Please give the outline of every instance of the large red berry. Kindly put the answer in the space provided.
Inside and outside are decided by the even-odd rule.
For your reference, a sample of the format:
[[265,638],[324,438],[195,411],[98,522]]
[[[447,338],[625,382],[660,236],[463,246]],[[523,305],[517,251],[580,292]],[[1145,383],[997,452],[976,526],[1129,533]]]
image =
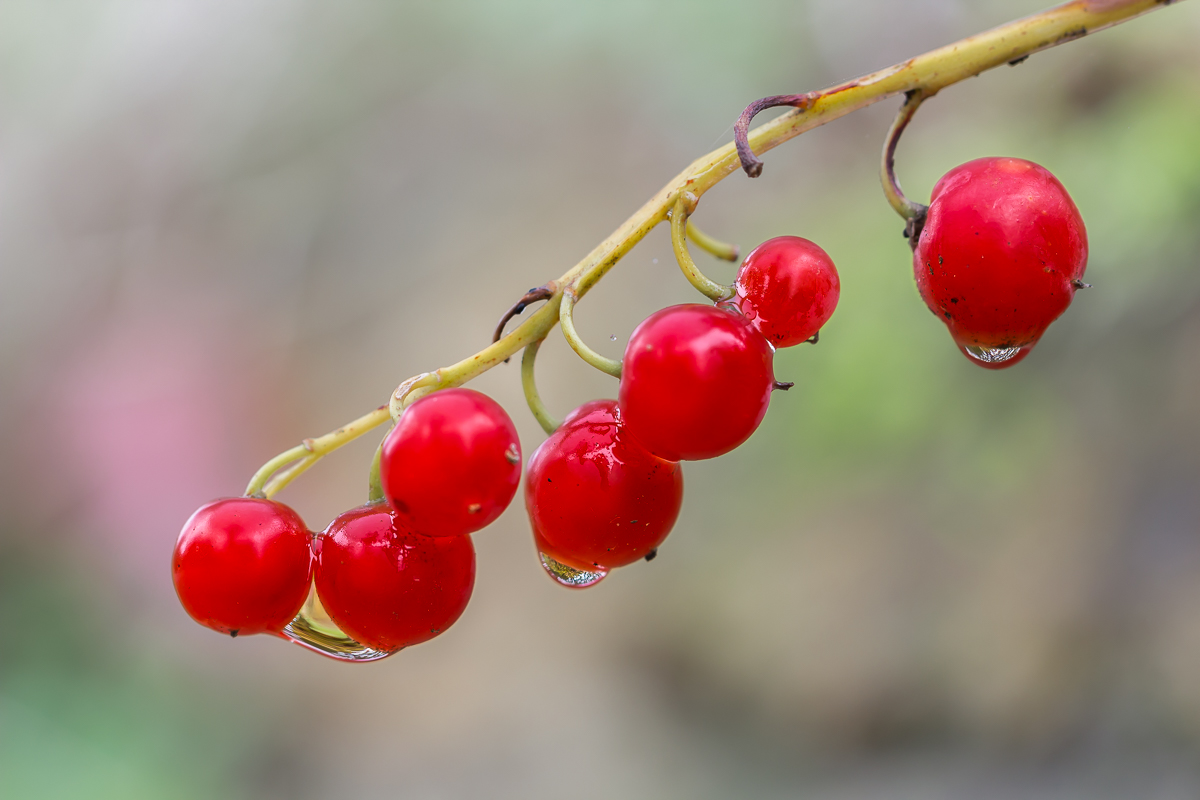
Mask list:
[[1065,311],[1085,270],[1088,253],[1086,231],[1079,212],[1060,182],[1047,170],[1032,162],[1011,158],[985,158],[965,163],[947,173],[934,187],[930,207],[914,253],[914,272],[919,291],[930,310],[945,322],[954,340],[974,359],[993,365],[1014,361],[1021,349],[1034,345],[1053,321]]
[[712,458],[734,449],[751,435],[765,415],[774,383],[772,367],[773,347],[739,314],[710,306],[691,304],[664,308],[649,317],[634,330],[625,352],[618,401],[627,430],[653,454],[671,461]]
[[516,494],[521,472],[521,451],[516,429],[506,412],[492,399],[472,389],[451,388],[425,396],[406,409],[384,442],[381,457],[381,481],[387,501],[415,532],[434,537],[463,535],[484,528],[501,514]]
[[526,472],[526,505],[541,553],[576,569],[605,571],[637,561],[653,551],[667,537],[680,511],[683,493],[681,465],[653,456],[625,432],[616,401],[597,400],[580,407],[533,453]]
[[749,254],[740,267],[735,280],[736,303],[754,328],[777,348],[795,345],[813,337],[834,313],[840,294],[840,280],[833,262],[824,250],[809,240],[793,236],[782,236],[768,240]]
[[307,597],[312,577],[311,535],[300,516],[288,506],[267,499],[243,497],[217,500],[198,509],[183,527],[173,553],[172,574],[179,601],[196,621],[215,630],[235,636],[266,632],[277,632],[294,618]]
[[377,650],[390,651],[429,640],[451,626],[466,608],[473,588],[475,572],[475,554],[469,536],[435,538],[414,534],[384,503],[355,508],[338,516],[318,539],[315,587],[324,609],[343,632],[359,642]]

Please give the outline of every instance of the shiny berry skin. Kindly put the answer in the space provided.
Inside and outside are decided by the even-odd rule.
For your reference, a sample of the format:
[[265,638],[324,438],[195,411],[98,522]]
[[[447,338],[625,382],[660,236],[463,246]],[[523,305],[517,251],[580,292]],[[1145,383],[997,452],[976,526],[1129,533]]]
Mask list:
[[301,517],[288,506],[267,499],[240,497],[217,500],[199,508],[185,524],[175,547],[172,563],[172,578],[181,604],[198,623],[233,636],[279,631],[294,618],[307,597],[312,577],[311,535]]
[[458,536],[477,531],[494,521],[513,499],[521,476],[521,451],[516,429],[504,409],[488,396],[467,388],[450,388],[422,397],[405,410],[383,444],[380,464],[382,485],[387,501],[414,532],[433,537]]
[[793,236],[782,236],[768,240],[749,254],[740,267],[734,283],[736,304],[755,329],[777,348],[797,345],[814,336],[834,313],[840,294],[840,280],[833,262],[824,250],[809,240]]
[[385,503],[379,503],[350,510],[336,518],[318,539],[315,587],[324,609],[343,632],[359,642],[377,650],[390,651],[427,641],[450,627],[466,608],[473,588],[475,573],[475,552],[469,536],[435,538],[412,533]]
[[711,306],[688,304],[665,308],[648,317],[635,329],[625,351],[618,402],[627,431],[651,453],[669,461],[707,459],[729,452],[750,437],[766,413],[774,381],[772,368],[773,348],[741,315]]
[[955,167],[935,184],[929,209],[914,255],[914,271],[918,289],[928,308],[946,324],[955,342],[963,347],[991,350],[1026,347],[1035,344],[1049,325],[1066,310],[1085,271],[1088,252],[1086,232],[1079,212],[1060,182],[1047,170],[1033,162],[1012,158],[983,158]]
[[678,517],[684,493],[681,465],[654,457],[625,432],[616,401],[600,400],[581,405],[534,453],[527,466],[525,490],[526,506],[540,551],[557,561],[580,570],[613,569],[642,559],[664,541]]

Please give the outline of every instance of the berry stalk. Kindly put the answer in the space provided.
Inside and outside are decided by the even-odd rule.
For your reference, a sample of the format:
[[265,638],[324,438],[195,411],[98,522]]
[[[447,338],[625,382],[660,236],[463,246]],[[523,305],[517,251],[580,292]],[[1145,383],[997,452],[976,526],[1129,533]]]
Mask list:
[[524,393],[530,411],[543,429],[548,435],[554,433],[561,424],[552,416],[541,399],[536,387],[534,372],[536,356],[542,340],[538,340],[532,343],[525,348],[521,366],[521,374]]
[[687,232],[694,229],[690,222],[689,217],[698,199],[691,192],[681,192],[671,212],[671,233],[673,250],[680,268],[687,279],[699,292],[715,302],[723,301],[733,294],[732,288],[712,281],[699,270],[690,255],[687,245]]
[[686,237],[702,249],[719,259],[732,262],[738,261],[740,254],[739,247],[735,244],[726,243],[712,238],[698,229],[689,218],[686,227]]

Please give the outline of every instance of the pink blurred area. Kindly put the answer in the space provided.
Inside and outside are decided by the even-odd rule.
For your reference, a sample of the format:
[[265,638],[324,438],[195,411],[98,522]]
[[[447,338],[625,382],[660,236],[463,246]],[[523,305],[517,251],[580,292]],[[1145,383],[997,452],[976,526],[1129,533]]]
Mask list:
[[258,415],[266,412],[278,369],[267,357],[249,362],[244,343],[255,339],[248,330],[239,336],[228,304],[179,298],[174,308],[164,303],[104,320],[99,329],[72,346],[70,352],[49,361],[27,400],[28,437],[19,442],[28,454],[23,494],[51,507],[68,496],[81,525],[100,537],[97,549],[113,561],[111,567],[137,583],[161,583],[164,576],[161,547],[164,531],[181,525],[179,515],[201,497],[240,493],[231,480],[247,457],[246,445],[262,443]]

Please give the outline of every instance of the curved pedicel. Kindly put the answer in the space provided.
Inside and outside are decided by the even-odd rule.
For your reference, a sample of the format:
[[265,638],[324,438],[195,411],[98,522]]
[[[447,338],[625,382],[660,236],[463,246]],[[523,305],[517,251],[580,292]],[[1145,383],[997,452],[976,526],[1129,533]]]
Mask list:
[[341,661],[352,662],[370,662],[380,660],[392,655],[401,649],[387,651],[373,649],[354,640],[341,631],[324,610],[315,591],[315,587],[310,587],[308,598],[297,615],[279,634],[283,638],[322,655]]

